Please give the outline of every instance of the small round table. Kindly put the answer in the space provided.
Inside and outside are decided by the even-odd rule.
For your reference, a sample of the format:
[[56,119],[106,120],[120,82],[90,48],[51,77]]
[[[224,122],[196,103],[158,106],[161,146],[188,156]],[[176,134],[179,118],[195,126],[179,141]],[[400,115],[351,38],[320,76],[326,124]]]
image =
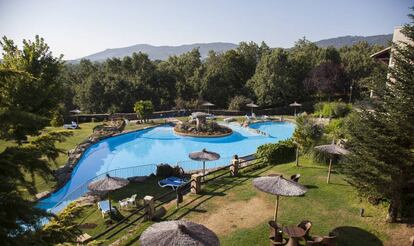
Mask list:
[[305,230],[302,229],[302,228],[295,226],[287,226],[282,228],[283,232],[287,234],[289,237],[288,246],[297,246],[299,238],[301,238],[305,236]]

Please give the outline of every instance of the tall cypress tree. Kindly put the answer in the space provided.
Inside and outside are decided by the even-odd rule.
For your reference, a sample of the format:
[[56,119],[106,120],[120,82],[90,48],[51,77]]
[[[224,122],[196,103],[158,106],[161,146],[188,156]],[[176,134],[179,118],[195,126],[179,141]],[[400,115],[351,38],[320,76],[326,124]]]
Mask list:
[[[404,215],[404,206],[409,198],[409,191],[413,192],[409,186],[414,177],[414,26],[412,22],[402,28],[402,32],[410,41],[393,44],[393,53],[394,65],[390,70],[389,77],[385,91],[378,101],[374,103],[374,111],[363,110],[352,115],[348,123],[349,147],[352,151],[344,168],[350,182],[363,194],[383,198],[389,202],[388,221],[395,222],[399,216]],[[414,14],[409,17],[414,21]]]

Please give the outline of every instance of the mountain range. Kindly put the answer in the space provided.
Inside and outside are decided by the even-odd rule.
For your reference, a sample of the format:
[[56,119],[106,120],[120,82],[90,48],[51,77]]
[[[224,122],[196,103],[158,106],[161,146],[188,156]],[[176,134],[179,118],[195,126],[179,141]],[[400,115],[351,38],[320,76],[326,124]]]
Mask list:
[[[207,57],[209,51],[212,50],[219,53],[224,52],[228,50],[237,48],[239,46],[233,43],[217,42],[211,43],[198,43],[175,46],[155,46],[147,44],[139,44],[127,47],[109,49],[74,60],[67,61],[71,63],[76,63],[83,59],[88,59],[92,61],[103,61],[109,58],[129,56],[136,52],[142,52],[148,54],[151,60],[166,60],[169,56],[182,54],[190,51],[195,48],[199,48],[200,54],[202,59]],[[345,36],[321,40],[314,43],[320,47],[324,47],[333,46],[337,48],[352,45],[360,41],[365,41],[371,44],[375,44],[387,46],[392,39],[392,34],[388,34],[386,35],[364,36]]]
[[384,46],[388,46],[392,39],[392,34],[388,34],[384,35],[364,36],[345,36],[327,39],[323,39],[314,43],[320,47],[325,47],[332,46],[336,48],[340,48],[344,46],[350,46],[361,41],[365,41],[370,44],[373,45],[375,44]]

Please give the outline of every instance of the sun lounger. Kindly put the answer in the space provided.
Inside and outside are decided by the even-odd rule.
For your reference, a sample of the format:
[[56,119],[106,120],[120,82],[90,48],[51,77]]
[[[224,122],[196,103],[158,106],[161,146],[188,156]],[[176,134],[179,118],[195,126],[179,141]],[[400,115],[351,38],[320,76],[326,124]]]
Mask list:
[[214,114],[210,114],[208,117],[205,118],[211,120],[217,119],[216,118]]
[[72,120],[71,124],[65,124],[64,123],[63,128],[68,129],[77,129],[79,127],[77,123],[73,121]]
[[175,190],[176,189],[180,186],[186,183],[187,181],[183,179],[176,177],[168,177],[168,178],[161,180],[158,183],[160,187],[170,187]]
[[[109,206],[109,200],[103,200],[105,201],[101,201],[97,203],[99,210],[101,210],[102,215],[104,218],[107,213],[108,215],[110,211]],[[115,211],[115,209],[112,205],[112,211]]]
[[224,121],[228,123],[236,120],[232,117],[227,117],[229,118],[225,118]]

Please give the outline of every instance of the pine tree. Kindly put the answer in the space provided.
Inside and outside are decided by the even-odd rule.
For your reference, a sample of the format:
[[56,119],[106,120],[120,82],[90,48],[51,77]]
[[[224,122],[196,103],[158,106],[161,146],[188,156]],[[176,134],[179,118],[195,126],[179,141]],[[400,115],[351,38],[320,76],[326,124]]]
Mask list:
[[[414,177],[414,48],[414,27],[413,22],[405,25],[402,32],[409,39],[409,43],[393,44],[393,53],[394,65],[390,70],[390,76],[383,94],[378,101],[374,103],[374,110],[364,110],[352,114],[347,125],[349,137],[349,147],[352,151],[344,168],[350,182],[363,194],[374,197],[386,199],[389,203],[388,217],[387,221],[394,222],[405,213],[404,206],[408,200],[409,183]],[[409,16],[414,20],[414,15]]]

